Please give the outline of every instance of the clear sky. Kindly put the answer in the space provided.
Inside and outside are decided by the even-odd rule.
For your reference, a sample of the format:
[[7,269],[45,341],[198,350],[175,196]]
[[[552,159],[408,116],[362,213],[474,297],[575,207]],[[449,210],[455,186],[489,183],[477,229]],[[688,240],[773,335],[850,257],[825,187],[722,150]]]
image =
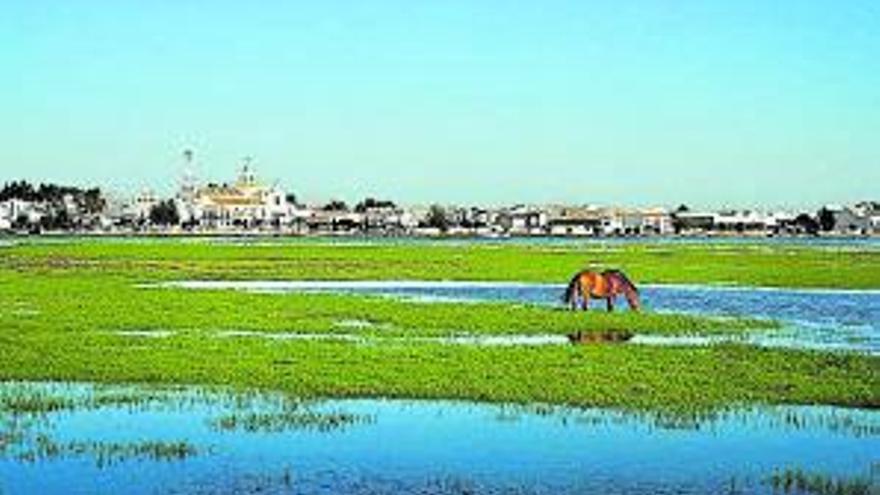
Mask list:
[[195,149],[201,177],[221,182],[232,177],[240,157],[253,155],[260,174],[314,201],[337,197],[353,201],[368,194],[417,204],[438,201],[484,203],[555,202],[733,206],[805,206],[880,197],[880,2],[834,0],[626,1],[377,1],[5,0],[0,3],[0,181],[22,178],[170,192],[181,166],[180,153],[186,146]]

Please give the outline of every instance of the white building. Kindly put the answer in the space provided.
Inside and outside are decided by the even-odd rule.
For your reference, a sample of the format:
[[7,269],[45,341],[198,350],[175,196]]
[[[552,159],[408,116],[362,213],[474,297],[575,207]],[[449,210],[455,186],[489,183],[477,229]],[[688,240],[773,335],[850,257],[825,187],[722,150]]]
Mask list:
[[134,199],[134,200],[126,209],[125,216],[136,222],[145,222],[149,220],[151,210],[159,203],[159,199],[149,188],[144,188]]
[[377,230],[387,232],[396,232],[401,233],[408,232],[417,226],[417,221],[413,215],[404,209],[396,206],[387,206],[383,207],[370,207],[366,208],[361,212],[363,228],[367,230]]
[[182,190],[178,197],[178,209],[182,221],[191,220],[206,228],[212,229],[253,228],[257,227],[278,228],[289,226],[295,217],[295,206],[287,202],[286,195],[280,188],[265,186],[259,183],[249,162],[245,162],[236,181],[232,184],[212,184],[190,191]]
[[29,224],[35,224],[39,223],[45,213],[45,205],[19,199],[10,199],[0,204],[0,221],[4,220],[0,226],[8,224],[7,229],[11,227],[22,220]]
[[11,215],[11,208],[8,202],[0,202],[0,230],[7,230],[11,229],[13,219]]
[[552,212],[548,215],[547,225],[546,229],[549,234],[555,236],[590,236],[597,235],[603,230],[601,213],[597,207],[587,207],[565,207],[553,208]]
[[501,211],[495,221],[502,227],[503,231],[512,235],[542,235],[546,233],[548,219],[548,215],[543,211],[537,208],[521,205],[517,205],[507,210]]
[[360,230],[363,226],[364,218],[362,214],[345,210],[313,210],[306,219],[307,228],[313,232],[328,233],[351,233]]
[[747,210],[743,211],[729,210],[719,212],[714,215],[714,229],[719,231],[740,232],[762,232],[768,230],[768,219],[760,212]]
[[641,234],[648,234],[666,235],[672,233],[674,229],[672,221],[672,217],[668,210],[659,207],[643,209],[641,215]]

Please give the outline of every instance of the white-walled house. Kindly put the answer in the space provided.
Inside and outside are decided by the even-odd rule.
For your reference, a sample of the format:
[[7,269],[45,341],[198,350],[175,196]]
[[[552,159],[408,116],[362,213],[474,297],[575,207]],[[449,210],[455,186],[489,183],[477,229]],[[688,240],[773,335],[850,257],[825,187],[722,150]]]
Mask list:
[[676,212],[673,216],[678,232],[686,235],[705,234],[713,229],[716,216],[714,213],[697,211],[686,211],[682,212]]
[[874,234],[880,234],[880,212],[877,212],[869,217],[871,229]]
[[658,207],[642,209],[641,220],[642,218],[641,233],[645,234],[667,235],[673,232],[673,228],[672,217],[668,210]]
[[404,233],[412,231],[418,224],[416,217],[405,209],[394,205],[385,205],[381,206],[372,206],[366,207],[359,211],[361,218],[361,224],[363,229],[369,231],[375,231],[387,233]]
[[824,209],[831,212],[834,220],[834,224],[832,232],[839,235],[864,235],[869,233],[872,229],[870,216],[866,215],[866,211],[858,206],[825,205]]
[[880,234],[880,202],[872,201],[863,201],[854,205],[851,209],[855,215],[857,215],[866,219],[866,226],[868,233]]
[[537,208],[521,205],[517,205],[509,209],[503,210],[497,215],[496,222],[503,232],[513,235],[541,235],[546,233],[548,218],[547,212]]
[[602,226],[602,233],[606,235],[641,235],[645,220],[643,212],[639,209],[627,208],[605,208],[600,210],[599,214],[601,218]]
[[363,225],[363,216],[358,213],[345,210],[314,210],[306,220],[309,231],[320,233],[352,233],[361,229]]
[[132,218],[135,221],[145,222],[149,220],[151,210],[159,203],[159,199],[149,188],[144,188],[134,199],[134,200],[128,207],[127,216]]
[[600,210],[594,207],[560,207],[554,209],[548,214],[547,227],[546,229],[549,234],[555,236],[591,236],[600,234],[603,228],[602,221],[602,216]]
[[11,229],[13,219],[11,215],[11,208],[7,201],[3,201],[5,202],[0,202],[0,230],[7,230]]
[[743,211],[731,210],[725,210],[715,214],[714,219],[714,229],[719,231],[740,232],[763,232],[767,230],[767,218],[759,212],[747,210]]
[[46,209],[44,204],[18,199],[10,199],[3,202],[0,208],[0,218],[4,218],[9,225],[7,228],[11,228],[21,221],[32,225],[39,223],[45,214]]

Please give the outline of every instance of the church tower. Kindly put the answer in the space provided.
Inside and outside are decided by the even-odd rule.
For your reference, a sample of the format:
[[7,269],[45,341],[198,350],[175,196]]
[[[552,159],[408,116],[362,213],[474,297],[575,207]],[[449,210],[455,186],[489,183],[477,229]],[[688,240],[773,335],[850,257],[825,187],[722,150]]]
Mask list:
[[255,172],[253,164],[253,157],[248,156],[243,159],[236,186],[241,189],[253,189],[258,186]]
[[198,184],[197,175],[195,168],[194,153],[192,149],[185,149],[182,154],[183,162],[182,169],[179,181],[179,198],[188,202],[192,202],[196,196]]

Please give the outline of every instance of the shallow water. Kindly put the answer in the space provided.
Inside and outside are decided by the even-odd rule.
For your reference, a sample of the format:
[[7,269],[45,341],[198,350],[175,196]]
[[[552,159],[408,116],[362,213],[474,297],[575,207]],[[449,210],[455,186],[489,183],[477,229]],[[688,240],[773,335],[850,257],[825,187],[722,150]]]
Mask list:
[[646,237],[567,237],[545,236],[481,237],[420,237],[416,236],[390,237],[362,235],[337,235],[279,236],[268,233],[247,233],[238,235],[147,236],[141,235],[99,235],[95,236],[61,235],[31,236],[24,237],[6,236],[2,242],[21,244],[45,244],[83,242],[132,243],[144,244],[188,242],[193,243],[259,245],[321,244],[338,245],[484,245],[490,244],[552,246],[575,246],[656,245],[682,245],[787,246],[821,247],[835,249],[880,249],[880,236],[862,237],[743,237],[696,236]]
[[[732,411],[705,418],[684,420],[633,415],[610,410],[486,405],[448,401],[340,400],[296,404],[274,395],[239,396],[186,389],[145,392],[144,400],[136,400],[139,388],[80,385],[0,383],[0,397],[83,398],[82,405],[42,414],[15,413],[0,399],[0,432],[8,435],[15,424],[24,438],[0,447],[0,492],[10,493],[400,493],[726,493],[732,486],[746,493],[773,493],[764,480],[777,469],[798,468],[835,476],[865,476],[880,459],[877,440],[880,435],[880,412],[824,407],[773,407]],[[101,460],[89,452],[58,452],[33,458],[22,456],[41,434],[45,444],[125,444],[129,442],[188,442],[197,453],[180,458],[155,459],[133,455]],[[347,414],[358,420],[323,429],[304,424],[283,424],[278,428],[229,428],[220,426],[219,419],[256,413],[272,416],[286,411],[308,411],[315,414]]]
[[[784,329],[747,335],[744,340],[763,345],[810,348],[852,350],[880,354],[880,291],[859,291],[811,289],[778,289],[689,285],[642,285],[641,290],[643,303],[651,311],[771,318],[784,322]],[[229,289],[268,292],[341,292],[384,295],[420,301],[485,301],[526,303],[559,306],[563,285],[507,282],[429,281],[184,281],[168,285],[191,289]],[[634,343],[687,343],[692,341],[659,337],[645,338],[638,336]],[[605,303],[598,303],[595,308],[601,310]],[[625,307],[622,299],[618,304]]]

